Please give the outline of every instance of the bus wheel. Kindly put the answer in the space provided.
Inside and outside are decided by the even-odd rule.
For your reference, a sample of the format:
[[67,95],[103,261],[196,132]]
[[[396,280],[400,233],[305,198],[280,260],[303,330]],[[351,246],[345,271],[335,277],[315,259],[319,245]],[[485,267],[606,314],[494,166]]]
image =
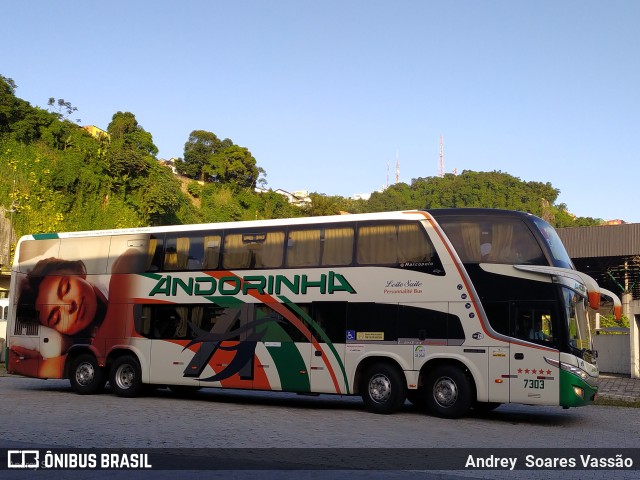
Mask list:
[[141,368],[138,360],[134,357],[127,354],[116,359],[111,366],[110,377],[110,384],[112,389],[118,396],[127,397],[135,397],[141,394],[144,387],[141,376]]
[[472,389],[471,381],[468,377],[461,369],[454,366],[442,366],[437,368],[429,374],[427,385],[427,405],[432,414],[445,418],[458,418],[467,414],[471,407],[472,401],[471,395]]
[[90,354],[81,354],[72,361],[69,377],[70,383],[72,388],[76,393],[86,395],[97,393],[104,387],[106,380],[103,369],[99,366],[96,358]]
[[397,411],[403,404],[406,398],[406,388],[403,380],[397,369],[385,364],[375,364],[367,370],[363,378],[363,382],[361,386],[362,398],[367,408],[374,413],[388,414]]

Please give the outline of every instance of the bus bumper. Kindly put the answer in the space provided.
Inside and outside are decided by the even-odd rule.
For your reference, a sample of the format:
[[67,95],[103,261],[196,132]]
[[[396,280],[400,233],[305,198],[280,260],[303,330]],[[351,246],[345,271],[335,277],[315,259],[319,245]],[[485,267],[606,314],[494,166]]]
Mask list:
[[588,383],[579,377],[571,373],[564,370],[560,370],[560,406],[565,407],[577,407],[592,404],[596,397],[598,391],[598,387]]

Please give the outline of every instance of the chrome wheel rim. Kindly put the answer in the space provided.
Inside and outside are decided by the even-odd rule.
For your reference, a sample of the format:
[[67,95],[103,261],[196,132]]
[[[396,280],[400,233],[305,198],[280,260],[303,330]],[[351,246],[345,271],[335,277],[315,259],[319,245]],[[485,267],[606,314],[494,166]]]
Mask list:
[[87,386],[91,384],[95,377],[95,370],[92,364],[88,362],[82,362],[76,369],[75,373],[75,377],[77,384],[83,386]]
[[444,408],[448,408],[454,405],[457,400],[459,391],[455,381],[449,377],[441,377],[434,383],[433,392],[433,398],[438,405]]
[[135,372],[132,366],[127,364],[119,366],[117,370],[116,369],[115,380],[117,385],[120,389],[124,390],[128,389],[132,387],[135,380]]
[[388,377],[382,374],[375,374],[371,379],[369,383],[369,388],[368,388],[371,399],[378,403],[383,403],[389,400],[392,392],[391,383]]

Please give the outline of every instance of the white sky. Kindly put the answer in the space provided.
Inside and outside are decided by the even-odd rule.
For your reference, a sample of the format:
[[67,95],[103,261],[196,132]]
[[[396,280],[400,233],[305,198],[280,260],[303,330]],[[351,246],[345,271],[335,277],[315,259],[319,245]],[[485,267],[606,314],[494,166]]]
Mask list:
[[17,96],[45,109],[49,97],[63,98],[79,108],[73,118],[105,129],[116,111],[130,111],[152,136],[162,158],[181,157],[190,132],[201,128],[248,148],[267,173],[268,187],[346,196],[381,189],[388,179],[393,184],[398,151],[401,181],[438,175],[439,137],[444,136],[445,170],[503,171],[526,181],[549,182],[562,192],[558,200],[577,215],[640,222],[639,196],[636,187],[640,161],[640,2],[634,0],[598,1],[588,0],[484,1],[376,0],[126,1],[94,2],[72,1],[60,2],[0,0],[4,30],[0,44],[0,74],[17,82]]

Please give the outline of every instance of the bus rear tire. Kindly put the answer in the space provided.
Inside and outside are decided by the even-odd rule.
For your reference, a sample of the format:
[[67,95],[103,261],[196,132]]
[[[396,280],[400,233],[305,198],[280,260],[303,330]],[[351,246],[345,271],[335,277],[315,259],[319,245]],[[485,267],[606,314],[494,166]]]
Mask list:
[[405,383],[398,369],[386,364],[380,363],[374,365],[367,369],[363,378],[361,386],[362,398],[367,408],[374,413],[389,414],[399,410],[406,398],[406,388]]
[[118,396],[130,398],[138,396],[144,391],[144,386],[142,382],[141,368],[139,362],[134,356],[128,355],[123,355],[115,360],[111,366],[110,375],[110,384],[112,389]]
[[432,414],[444,418],[458,418],[467,414],[471,408],[472,404],[472,394],[473,388],[470,380],[466,373],[456,366],[448,365],[435,368],[428,376],[427,387],[427,396],[426,400],[428,409]]
[[102,390],[106,383],[106,379],[104,371],[98,364],[97,360],[94,355],[86,353],[78,356],[72,361],[69,376],[70,383],[73,390],[78,394],[85,395],[89,395],[97,393]]

